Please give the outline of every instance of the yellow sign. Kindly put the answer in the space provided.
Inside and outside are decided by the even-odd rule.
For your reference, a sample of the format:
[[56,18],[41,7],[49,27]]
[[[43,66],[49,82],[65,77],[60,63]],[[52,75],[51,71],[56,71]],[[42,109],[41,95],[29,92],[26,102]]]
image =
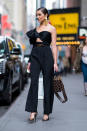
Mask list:
[[65,13],[61,14],[50,14],[49,19],[52,25],[55,26],[56,30],[58,35],[63,34],[77,34],[78,30],[79,22],[79,13]]
[[80,45],[80,42],[78,41],[72,41],[68,42],[56,42],[56,45]]
[[75,40],[75,37],[73,36],[66,36],[68,37],[64,36],[62,37],[57,37],[57,41],[63,41],[67,40],[67,41],[71,40]]

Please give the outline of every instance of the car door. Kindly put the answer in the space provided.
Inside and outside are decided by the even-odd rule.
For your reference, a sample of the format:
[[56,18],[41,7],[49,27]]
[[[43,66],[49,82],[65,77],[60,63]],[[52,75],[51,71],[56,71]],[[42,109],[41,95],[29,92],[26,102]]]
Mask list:
[[[12,53],[11,55],[10,59],[11,57],[11,61],[13,64],[13,78],[12,82],[13,84],[19,80],[20,76],[20,64],[19,59],[16,55],[15,57],[15,53],[14,56]],[[11,41],[13,40],[8,39],[8,43],[9,51],[11,52],[13,49],[13,47],[16,47],[15,42]]]

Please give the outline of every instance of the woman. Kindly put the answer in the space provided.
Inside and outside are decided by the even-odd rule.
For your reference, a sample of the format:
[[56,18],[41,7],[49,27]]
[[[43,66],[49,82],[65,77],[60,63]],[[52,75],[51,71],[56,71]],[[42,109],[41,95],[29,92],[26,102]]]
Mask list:
[[[36,119],[37,112],[38,94],[38,81],[40,72],[42,69],[43,76],[44,94],[44,112],[43,119],[41,120],[45,121],[49,120],[49,114],[52,113],[53,102],[54,94],[52,86],[52,80],[54,71],[58,71],[57,60],[57,55],[56,38],[56,30],[53,26],[49,24],[47,20],[48,18],[48,12],[46,8],[38,8],[36,12],[37,19],[40,24],[38,27],[28,32],[27,31],[27,35],[30,39],[30,43],[34,44],[33,45],[33,48],[31,53],[31,57],[28,64],[28,69],[30,69],[31,75],[31,83],[27,99],[26,104],[25,110],[29,112],[31,112],[29,120],[30,122],[34,122]],[[50,43],[52,46],[52,50],[51,52]]]
[[86,97],[87,95],[87,36],[83,44],[85,45],[83,45],[82,56],[82,62],[81,63],[82,69],[84,80],[84,87]]

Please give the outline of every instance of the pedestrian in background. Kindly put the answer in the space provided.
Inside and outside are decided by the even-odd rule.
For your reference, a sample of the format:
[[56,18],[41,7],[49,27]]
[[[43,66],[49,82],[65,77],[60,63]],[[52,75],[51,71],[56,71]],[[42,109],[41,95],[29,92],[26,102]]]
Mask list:
[[84,79],[84,87],[86,97],[87,95],[87,36],[83,43],[82,57],[81,65]]
[[58,61],[58,71],[60,75],[63,75],[64,67],[63,60],[61,56],[59,56],[58,59],[59,63]]
[[74,63],[74,68],[76,73],[81,72],[81,57],[80,48],[77,48],[76,57]]
[[[31,112],[30,115],[29,121],[31,122],[35,122],[37,114],[38,96],[38,81],[40,72],[42,69],[43,76],[44,94],[44,104],[43,119],[41,120],[45,121],[49,120],[49,114],[52,113],[53,103],[54,97],[54,93],[52,85],[52,82],[54,71],[58,71],[57,60],[57,55],[56,38],[56,29],[52,25],[48,23],[48,11],[47,9],[42,7],[42,8],[37,9],[36,14],[37,19],[40,24],[39,26],[34,29],[27,32],[27,35],[30,39],[30,43],[34,44],[33,45],[33,48],[31,54],[31,58],[28,64],[28,69],[30,69],[31,75],[31,82],[29,92],[27,98],[25,110],[28,112]],[[51,43],[51,47],[50,49],[50,45]]]
[[70,74],[71,72],[71,48],[69,44],[67,47],[66,45],[65,51],[65,55],[68,60],[68,63],[70,63],[66,65],[69,65],[68,68],[67,72],[68,71]]
[[66,75],[68,72],[70,66],[69,61],[69,60],[65,55],[63,58],[64,71],[64,75]]

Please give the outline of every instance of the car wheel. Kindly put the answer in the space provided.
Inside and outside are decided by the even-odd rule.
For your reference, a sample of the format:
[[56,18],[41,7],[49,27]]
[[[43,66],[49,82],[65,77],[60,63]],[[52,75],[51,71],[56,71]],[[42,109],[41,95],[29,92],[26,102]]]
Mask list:
[[4,94],[7,95],[5,97],[6,99],[5,100],[8,105],[10,105],[12,101],[12,82],[11,77],[8,77],[7,82],[6,89]]
[[25,78],[23,74],[22,76],[22,91],[24,89],[25,83]]
[[28,77],[26,73],[24,76],[24,84],[27,84],[28,82]]
[[20,75],[18,83],[18,93],[21,93],[22,87],[22,76],[20,72]]

